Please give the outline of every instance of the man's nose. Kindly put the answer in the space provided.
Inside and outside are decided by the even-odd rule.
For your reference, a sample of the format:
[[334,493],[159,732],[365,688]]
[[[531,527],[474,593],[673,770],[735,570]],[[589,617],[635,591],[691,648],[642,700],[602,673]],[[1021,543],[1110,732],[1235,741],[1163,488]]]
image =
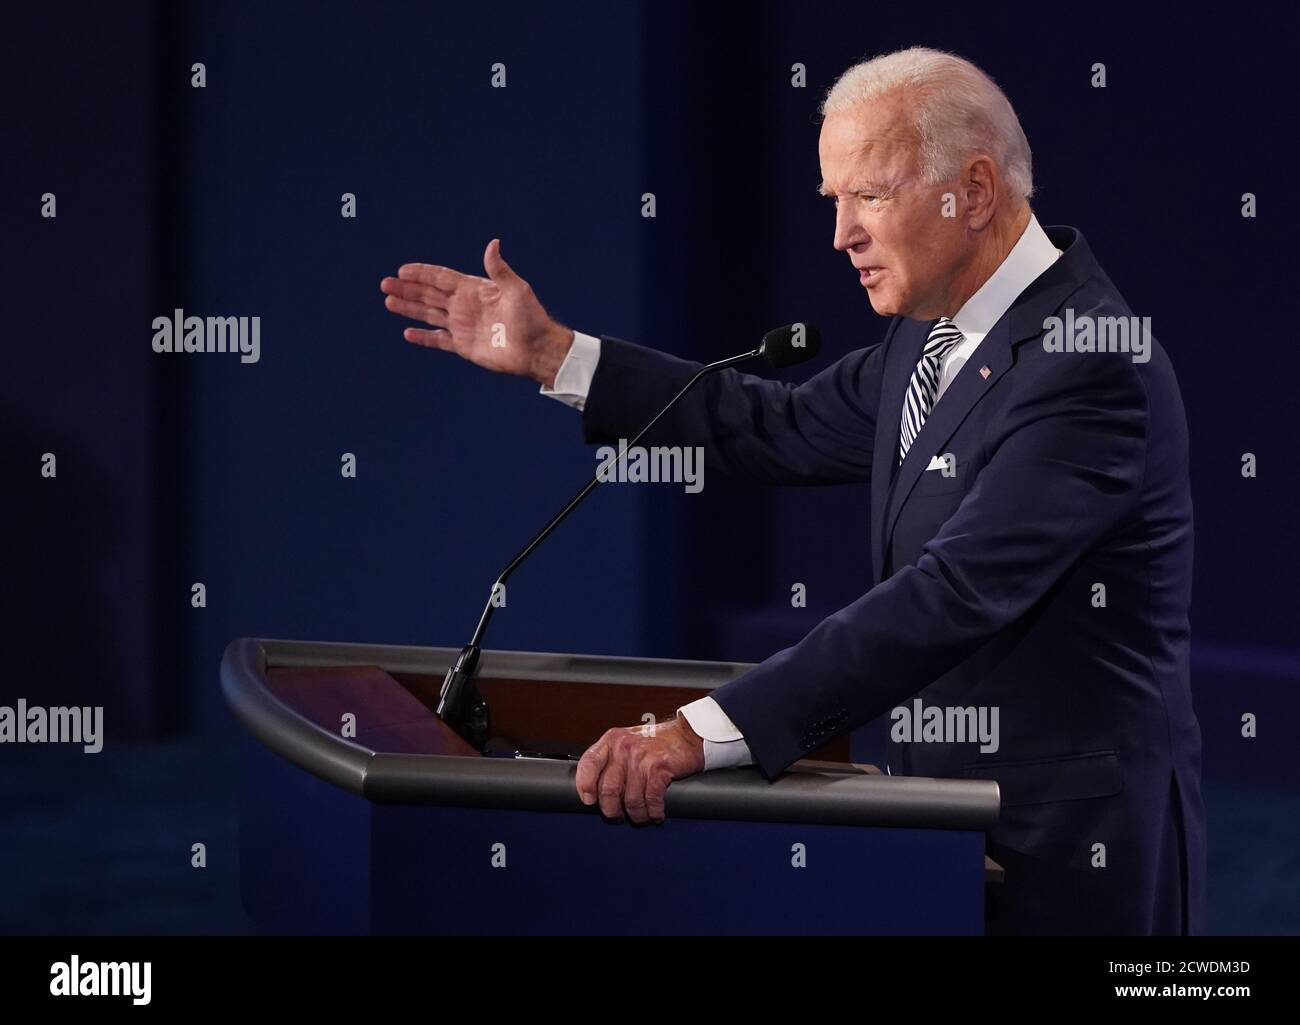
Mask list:
[[864,244],[870,240],[863,226],[846,204],[841,203],[836,212],[836,224],[834,236],[834,248],[838,251],[846,251],[856,246]]

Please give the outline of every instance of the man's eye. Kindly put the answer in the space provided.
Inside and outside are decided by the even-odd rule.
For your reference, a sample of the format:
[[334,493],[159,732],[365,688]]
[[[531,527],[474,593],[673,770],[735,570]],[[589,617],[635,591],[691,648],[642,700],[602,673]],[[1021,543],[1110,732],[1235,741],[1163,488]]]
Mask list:
[[[869,205],[874,205],[884,197],[875,194],[861,193],[853,193],[855,197],[863,200]],[[829,199],[833,207],[838,208],[840,201],[840,196],[830,196]]]

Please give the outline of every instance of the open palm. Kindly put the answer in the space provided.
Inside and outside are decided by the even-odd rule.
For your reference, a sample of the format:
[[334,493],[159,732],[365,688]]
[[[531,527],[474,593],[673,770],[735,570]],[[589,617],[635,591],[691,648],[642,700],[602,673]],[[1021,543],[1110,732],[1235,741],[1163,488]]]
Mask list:
[[545,381],[559,364],[554,358],[559,340],[572,336],[549,317],[528,283],[512,270],[500,254],[500,241],[494,238],[485,249],[484,264],[488,277],[470,276],[443,266],[419,263],[402,264],[396,277],[385,277],[381,282],[386,307],[394,313],[428,324],[431,328],[406,328],[404,338],[413,344],[450,351],[488,369]]

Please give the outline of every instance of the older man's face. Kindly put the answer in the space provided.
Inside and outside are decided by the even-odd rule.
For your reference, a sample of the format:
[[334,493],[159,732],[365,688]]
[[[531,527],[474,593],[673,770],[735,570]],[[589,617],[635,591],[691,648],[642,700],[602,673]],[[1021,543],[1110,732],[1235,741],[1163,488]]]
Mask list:
[[822,191],[836,202],[835,249],[847,252],[876,313],[926,319],[956,312],[948,308],[948,289],[967,254],[966,237],[960,217],[942,217],[943,195],[952,185],[924,185],[920,179],[919,140],[908,119],[905,101],[901,96],[887,96],[826,117],[820,134],[819,151],[823,178]]

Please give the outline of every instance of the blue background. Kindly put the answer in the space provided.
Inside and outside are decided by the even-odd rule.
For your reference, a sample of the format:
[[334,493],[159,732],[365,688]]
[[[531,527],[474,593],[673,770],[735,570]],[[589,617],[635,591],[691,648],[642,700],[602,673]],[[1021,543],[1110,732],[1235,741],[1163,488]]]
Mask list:
[[[3,223],[7,295],[0,416],[8,554],[2,600],[8,670],[0,703],[104,704],[112,732],[104,754],[16,746],[0,748],[0,797],[13,840],[0,848],[0,931],[242,931],[250,927],[234,902],[233,723],[221,700],[216,671],[224,644],[236,635],[459,646],[468,637],[496,571],[596,466],[573,412],[532,387],[407,344],[377,285],[405,261],[439,262],[476,274],[491,237],[560,321],[704,360],[748,349],[768,327],[805,319],[821,326],[829,352],[790,381],[884,335],[843,254],[832,251],[832,211],[818,195],[816,106],[835,77],[858,59],[916,43],[954,50],[986,68],[1012,98],[1034,149],[1038,220],[1080,227],[1109,275],[1171,353],[1189,414],[1197,536],[1193,616],[1195,698],[1205,737],[1213,927],[1230,932],[1300,932],[1298,493],[1291,417],[1297,369],[1289,230],[1297,221],[1291,73],[1297,14],[1242,4],[1212,20],[1127,7],[968,9],[781,3],[501,4],[142,4],[14,9],[0,51],[8,113]],[[487,643],[511,649],[760,660],[860,593],[868,574],[865,489],[766,489],[711,478],[699,496],[673,486],[601,488],[514,578]],[[262,359],[252,366],[228,355],[159,356],[150,350],[151,320],[178,307],[197,316],[260,316]],[[190,843],[209,844],[209,870],[189,869]],[[58,454],[58,479],[39,478],[40,453]],[[58,195],[58,219],[37,216],[42,193]],[[790,608],[791,583],[807,584],[809,608]],[[1240,217],[1242,192],[1258,195],[1258,218]],[[357,479],[340,477],[341,453],[357,454]],[[1244,712],[1259,717],[1258,739],[1240,738]],[[192,62],[206,64],[207,88],[190,88]],[[193,582],[207,585],[208,607],[190,608]],[[495,61],[507,65],[507,89],[489,87]],[[807,89],[790,87],[792,63],[807,66]],[[342,193],[356,194],[358,217],[340,217]],[[1258,478],[1240,476],[1244,452],[1257,454]],[[1107,88],[1089,85],[1096,61],[1107,64]],[[641,217],[642,193],[656,194],[657,217]]]

